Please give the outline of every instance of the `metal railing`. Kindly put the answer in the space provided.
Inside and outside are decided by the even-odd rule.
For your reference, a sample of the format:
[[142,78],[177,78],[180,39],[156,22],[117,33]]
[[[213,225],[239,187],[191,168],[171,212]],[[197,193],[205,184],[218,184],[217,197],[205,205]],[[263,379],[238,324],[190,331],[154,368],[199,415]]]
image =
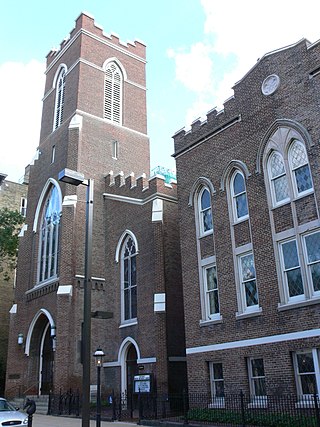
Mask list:
[[[101,419],[113,421],[135,420],[140,424],[148,425],[148,421],[155,420],[159,423],[163,422],[167,424],[171,422],[186,425],[236,426],[243,427],[251,426],[282,427],[320,427],[319,396],[271,395],[260,397],[251,396],[242,393],[236,394],[230,394],[214,399],[209,394],[191,393],[169,394],[165,395],[146,393],[132,394],[120,394],[112,393],[111,395],[102,397],[102,404]],[[56,415],[66,415],[81,416],[81,397],[79,393],[70,391],[56,395],[50,395],[49,404],[49,414]],[[90,407],[91,411],[91,417],[94,418],[96,409],[94,402]]]

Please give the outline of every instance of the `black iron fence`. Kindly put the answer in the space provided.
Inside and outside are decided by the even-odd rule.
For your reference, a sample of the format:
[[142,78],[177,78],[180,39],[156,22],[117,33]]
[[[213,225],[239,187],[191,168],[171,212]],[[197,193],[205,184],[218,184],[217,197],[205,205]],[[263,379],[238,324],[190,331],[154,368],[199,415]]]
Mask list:
[[[151,394],[147,393],[133,394],[112,394],[102,397],[102,404],[101,419],[110,420],[134,420],[141,424],[150,425],[151,421],[158,423],[162,422],[187,425],[235,426],[240,427],[252,426],[279,427],[320,427],[320,418],[319,399],[318,395],[298,397],[293,395],[253,397],[242,393],[232,394],[213,399],[207,394],[185,393],[170,395]],[[81,396],[77,393],[70,392],[50,396],[49,407],[49,413],[53,415],[68,415],[81,416]],[[95,404],[91,404],[91,417],[94,418],[96,409]]]

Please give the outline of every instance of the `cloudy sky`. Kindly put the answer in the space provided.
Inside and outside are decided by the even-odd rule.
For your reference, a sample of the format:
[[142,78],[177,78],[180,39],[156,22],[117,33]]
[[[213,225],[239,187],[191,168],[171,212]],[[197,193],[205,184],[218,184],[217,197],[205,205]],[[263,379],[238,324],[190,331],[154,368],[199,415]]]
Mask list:
[[74,27],[74,22],[82,11],[89,12],[107,34],[116,33],[123,42],[139,39],[147,45],[147,73],[148,131],[151,142],[151,168],[159,165],[174,169],[172,134],[183,127],[188,128],[197,117],[206,118],[206,112],[214,107],[222,108],[224,101],[233,94],[232,87],[263,55],[273,50],[287,46],[305,38],[313,43],[320,39],[319,15],[320,9],[320,0],[307,0],[302,3],[295,0],[271,0],[264,2],[253,0],[134,0],[56,0],[51,2],[40,0],[18,0],[2,4],[0,32],[1,47],[0,52],[0,91],[1,95],[0,128],[1,141],[0,172],[8,174],[8,180],[17,181],[23,176],[25,166],[31,162],[39,142],[39,132],[44,84],[45,58],[50,49],[58,46]]

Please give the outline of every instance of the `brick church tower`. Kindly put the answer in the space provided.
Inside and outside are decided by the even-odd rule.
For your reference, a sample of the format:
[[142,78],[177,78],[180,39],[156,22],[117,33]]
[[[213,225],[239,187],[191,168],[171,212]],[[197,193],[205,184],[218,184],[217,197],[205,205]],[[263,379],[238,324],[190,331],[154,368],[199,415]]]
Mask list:
[[[52,391],[80,388],[82,379],[82,343],[86,200],[86,188],[82,184],[77,187],[58,181],[60,170],[71,169],[94,181],[94,206],[93,213],[91,354],[99,346],[105,351],[103,389],[125,392],[133,388],[133,377],[137,372],[150,374],[160,390],[166,391],[173,387],[183,388],[185,375],[184,333],[176,189],[176,183],[166,184],[162,176],[148,179],[150,167],[149,139],[147,135],[146,84],[145,78],[146,48],[142,42],[123,44],[116,35],[107,36],[88,14],[81,14],[68,38],[62,42],[59,49],[48,54],[38,159],[30,170],[28,209],[24,233],[20,241],[15,304],[11,311],[9,354],[16,354],[8,360],[6,386],[7,394],[12,396],[18,393],[45,395]],[[96,383],[94,363],[92,356],[91,385]],[[168,326],[172,321],[177,327],[172,331]]]

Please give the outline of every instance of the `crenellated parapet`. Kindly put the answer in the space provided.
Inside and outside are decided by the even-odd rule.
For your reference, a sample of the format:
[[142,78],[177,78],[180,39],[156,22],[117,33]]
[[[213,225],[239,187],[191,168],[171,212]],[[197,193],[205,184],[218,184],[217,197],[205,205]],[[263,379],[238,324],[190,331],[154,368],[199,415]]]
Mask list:
[[165,179],[166,178],[160,175],[156,175],[148,179],[146,175],[144,174],[136,178],[133,173],[125,177],[123,173],[115,175],[111,172],[105,177],[105,193],[115,195],[122,197],[132,198],[145,200],[153,196],[163,197],[176,199],[177,195],[177,185],[176,181],[169,182],[171,184],[166,183]]
[[191,129],[187,131],[183,128],[176,132],[173,136],[175,148],[175,155],[177,155],[188,147],[193,145],[205,139],[221,132],[241,120],[240,108],[237,105],[233,96],[224,102],[224,108],[219,111],[215,108],[209,111],[206,116],[206,120],[201,121],[200,117],[191,124]]
[[250,121],[255,125],[255,118],[265,109],[270,112],[270,105],[274,110],[280,106],[280,97],[284,92],[291,93],[296,92],[297,84],[291,79],[290,70],[296,67],[296,57],[302,58],[298,73],[297,82],[303,82],[305,89],[313,87],[314,81],[320,73],[319,59],[320,41],[311,44],[305,38],[292,45],[267,53],[256,62],[253,66],[233,87],[233,95],[223,103],[223,107],[219,112],[215,107],[207,113],[205,120],[196,119],[191,125],[190,131],[183,128],[179,130],[173,135],[175,150],[174,157],[178,157],[182,153],[215,136],[241,121],[246,123]]
[[128,52],[129,53],[137,56],[143,59],[147,58],[146,57],[146,48],[145,44],[141,41],[136,40],[132,42],[122,42],[116,34],[105,34],[102,27],[96,23],[93,17],[89,14],[83,11],[76,20],[75,27],[70,33],[60,44],[59,48],[53,49],[48,53],[47,58],[47,67],[56,57],[67,45],[71,44],[72,41],[81,31],[89,33],[99,38],[106,43],[110,43],[116,47]]

